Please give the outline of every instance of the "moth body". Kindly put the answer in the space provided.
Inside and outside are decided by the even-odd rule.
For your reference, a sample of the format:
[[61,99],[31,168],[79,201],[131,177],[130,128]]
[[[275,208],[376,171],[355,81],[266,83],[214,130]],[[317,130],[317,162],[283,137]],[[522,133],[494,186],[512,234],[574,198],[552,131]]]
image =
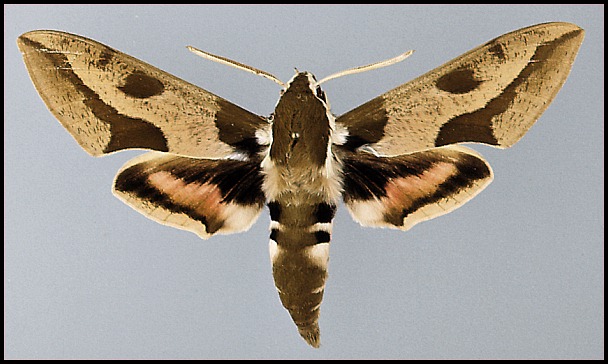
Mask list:
[[262,172],[265,176],[264,189],[271,215],[270,255],[275,283],[281,301],[292,317],[302,337],[315,348],[319,345],[319,330],[317,322],[327,274],[331,228],[337,200],[341,195],[340,165],[332,151],[332,133],[333,119],[323,92],[315,84],[313,76],[307,73],[297,73],[282,94],[272,117],[272,142],[262,163]]
[[[315,83],[314,77],[306,71],[295,75],[284,90],[271,118],[271,143],[262,163],[262,169],[266,177],[264,188],[268,200],[274,200],[287,191],[308,193],[319,196],[324,201],[337,202],[341,195],[340,164],[332,148],[336,133],[334,117],[331,113],[324,93]],[[293,198],[297,198],[298,194],[294,194]]]

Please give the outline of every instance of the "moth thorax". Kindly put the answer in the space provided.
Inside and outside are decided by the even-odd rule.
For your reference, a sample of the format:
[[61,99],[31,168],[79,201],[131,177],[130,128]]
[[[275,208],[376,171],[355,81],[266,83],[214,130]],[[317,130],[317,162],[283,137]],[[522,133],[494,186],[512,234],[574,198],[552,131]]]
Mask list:
[[289,84],[289,86],[282,95],[275,109],[272,130],[273,140],[270,151],[270,157],[277,166],[288,166],[292,168],[303,168],[320,167],[324,165],[327,157],[328,145],[330,141],[330,123],[326,105],[322,98],[322,91],[316,91],[311,87],[312,77],[306,73],[298,73]]
[[336,160],[332,151],[331,136],[333,117],[329,111],[324,94],[317,86],[313,76],[307,73],[298,73],[289,83],[287,88],[283,93],[275,109],[272,124],[272,141],[269,152],[262,163],[262,169],[266,176],[263,187],[268,199],[280,198],[287,202],[294,204],[306,203],[313,199],[336,202],[341,194],[340,164]]

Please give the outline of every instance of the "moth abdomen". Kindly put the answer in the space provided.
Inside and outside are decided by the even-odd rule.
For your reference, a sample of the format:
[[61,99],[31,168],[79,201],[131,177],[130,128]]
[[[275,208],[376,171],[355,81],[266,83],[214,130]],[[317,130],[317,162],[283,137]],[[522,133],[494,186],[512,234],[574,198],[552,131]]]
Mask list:
[[274,280],[279,296],[284,307],[288,310],[302,337],[313,347],[319,347],[319,330],[318,325],[319,309],[323,296],[329,256],[329,244],[331,236],[331,228],[336,206],[325,202],[297,205],[284,204],[273,200],[268,204],[272,218],[269,248]]
[[318,325],[319,309],[322,301],[327,273],[327,259],[329,247],[329,242],[302,248],[283,247],[277,243],[274,247],[271,239],[271,258],[273,262],[273,275],[276,287],[282,304],[288,311],[303,338],[312,346],[319,347],[319,329]]

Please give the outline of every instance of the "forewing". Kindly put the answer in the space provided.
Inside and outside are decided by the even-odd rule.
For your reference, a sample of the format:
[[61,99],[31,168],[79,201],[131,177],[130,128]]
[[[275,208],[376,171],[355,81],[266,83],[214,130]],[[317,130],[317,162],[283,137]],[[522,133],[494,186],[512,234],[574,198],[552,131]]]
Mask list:
[[248,151],[256,148],[255,132],[258,128],[267,124],[265,120],[213,94],[132,57],[90,39],[67,33],[47,30],[27,32],[18,38],[18,43],[31,78],[40,95],[52,113],[88,153],[97,156],[129,148],[148,149],[195,157],[221,158],[239,149]]
[[215,160],[184,157],[155,152],[151,152],[135,158],[124,165],[115,178],[113,192],[117,197],[140,213],[159,223],[193,232],[205,239],[216,233],[228,234],[247,230],[254,223],[265,204],[265,196],[261,189],[263,177],[260,172],[259,161],[241,161],[229,159]]
[[347,145],[354,149],[363,145],[368,145],[381,155],[393,156],[461,142],[478,142],[502,148],[510,147],[521,138],[546,109],[566,80],[585,32],[576,25],[567,23],[547,23],[521,29],[501,36],[465,54],[414,80],[392,90],[339,117],[335,122],[348,130]]
[[344,158],[344,201],[352,217],[363,226],[386,227],[407,230],[418,223],[450,212],[467,202],[488,185],[493,177],[491,168],[483,158],[471,149],[460,146],[447,146],[395,157],[378,157],[365,152],[350,154]]

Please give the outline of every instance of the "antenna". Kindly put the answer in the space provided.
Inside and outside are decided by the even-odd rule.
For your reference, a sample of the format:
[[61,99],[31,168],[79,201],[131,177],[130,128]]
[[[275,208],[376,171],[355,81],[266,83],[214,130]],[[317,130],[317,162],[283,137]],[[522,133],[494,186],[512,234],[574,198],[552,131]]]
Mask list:
[[287,88],[286,84],[273,75],[269,73],[247,65],[219,56],[203,51],[191,46],[186,46],[189,50],[198,55],[209,60],[213,61],[240,69],[263,77],[271,80],[278,84],[282,87],[286,89]]
[[370,64],[349,69],[338,72],[324,78],[315,84],[319,85],[327,81],[333,79],[347,75],[359,73],[388,66],[402,61],[414,53],[413,49],[408,51],[390,59]]

